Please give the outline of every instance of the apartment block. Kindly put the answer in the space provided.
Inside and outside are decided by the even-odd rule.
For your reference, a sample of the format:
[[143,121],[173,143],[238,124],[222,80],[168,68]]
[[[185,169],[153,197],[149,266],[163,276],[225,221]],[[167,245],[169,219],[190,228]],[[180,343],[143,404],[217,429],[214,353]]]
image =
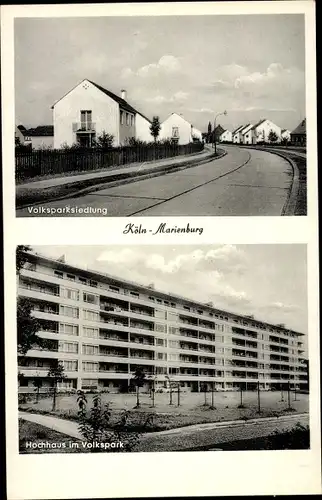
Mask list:
[[76,267],[61,260],[56,260],[31,252],[26,252],[27,261],[18,278],[18,295],[29,299],[33,307],[33,315],[38,318],[41,328],[37,335],[48,340],[48,349],[30,349],[25,356],[18,356],[18,371],[24,375],[20,383],[20,391],[31,390],[35,378],[41,378],[43,389],[50,385],[48,371],[53,361],[61,361],[64,367],[66,379],[59,385],[60,389],[106,390],[113,392],[127,391],[136,368],[143,368],[147,377],[146,388],[154,383],[156,387],[168,387],[170,381],[179,382],[183,390],[198,391],[213,387],[218,390],[256,389],[258,381],[262,390],[278,389],[289,382],[291,387],[299,388],[306,383],[307,369],[304,363],[303,334],[289,329],[282,325],[274,325],[257,320],[250,316],[243,316],[218,309],[211,303],[204,303],[156,290],[153,285],[144,286],[102,273]]

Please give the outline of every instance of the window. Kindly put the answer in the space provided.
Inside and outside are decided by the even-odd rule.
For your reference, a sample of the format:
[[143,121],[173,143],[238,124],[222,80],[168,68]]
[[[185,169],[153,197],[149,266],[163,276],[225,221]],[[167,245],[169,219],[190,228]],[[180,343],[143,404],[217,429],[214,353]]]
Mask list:
[[120,290],[119,288],[111,285],[109,287],[110,290],[118,293]]
[[79,317],[79,310],[77,307],[73,307],[60,305],[60,314],[66,316],[77,318]]
[[55,270],[54,273],[55,276],[61,278],[65,277],[64,276],[63,272]]
[[168,321],[178,322],[179,318],[179,315],[175,313],[169,312],[167,317]]
[[168,359],[170,361],[178,361],[179,359],[179,355],[177,354],[169,354]]
[[90,280],[89,284],[92,288],[93,287],[97,288],[98,284],[97,281],[91,280]]
[[130,122],[131,126],[134,126],[134,117],[132,114],[130,117]]
[[59,352],[74,353],[78,353],[78,343],[72,342],[59,341],[58,346],[58,350]]
[[150,296],[151,297],[148,297],[149,300],[154,302],[155,300],[155,298]]
[[169,347],[172,348],[179,348],[179,341],[175,341],[171,340],[169,342]]
[[156,341],[156,346],[165,346],[166,348],[166,340],[161,339],[157,338]]
[[132,291],[131,290],[130,295],[131,295],[135,297],[139,298],[139,293]]
[[176,304],[172,302],[170,303],[171,307],[174,307],[175,309],[176,305]]
[[78,290],[74,289],[64,288],[62,290],[62,296],[67,299],[72,300],[78,301],[79,299],[79,294]]
[[83,292],[83,301],[92,304],[98,304],[99,300],[99,296],[97,295],[85,292]]
[[97,379],[82,379],[82,389],[92,389],[97,388],[98,384],[98,383]]
[[81,110],[80,114],[81,116],[81,130],[91,130],[92,124],[92,111],[90,110]]
[[99,330],[97,328],[83,327],[83,336],[85,337],[94,338],[98,338],[99,334]]
[[177,138],[179,138],[179,127],[172,127],[172,137]]
[[71,281],[75,281],[76,280],[76,276],[72,274],[67,273],[66,276],[67,279]]
[[156,309],[154,315],[157,318],[162,319],[166,319],[166,312],[165,312],[161,310]]
[[63,364],[65,371],[77,371],[78,369],[78,364],[77,360],[64,360],[60,362]]
[[70,324],[60,323],[59,326],[59,333],[63,334],[68,335],[78,336],[79,332],[78,331],[78,325],[74,325]]
[[155,331],[160,332],[166,332],[166,326],[161,324],[155,324]]
[[157,298],[156,301],[157,303],[161,304],[162,302],[162,300]]
[[203,313],[203,311],[198,309],[197,312],[198,314],[202,315]]
[[179,329],[175,327],[171,327],[170,325],[169,329],[169,333],[173,335],[175,335],[179,334]]
[[94,362],[89,362],[86,361],[82,362],[82,367],[83,371],[88,372],[97,372],[98,370],[98,363]]
[[164,299],[164,304],[167,305],[169,305],[169,302],[165,300]]
[[167,373],[166,368],[167,367],[156,367],[156,374],[165,374]]
[[183,307],[183,308],[188,311],[190,311],[190,307],[186,306]]
[[82,349],[82,354],[91,355],[96,355],[99,353],[99,349],[98,345],[91,345],[83,344]]
[[121,109],[120,111],[120,124],[123,125],[124,123],[124,113]]
[[167,354],[165,353],[157,353],[157,359],[160,360],[167,360]]
[[80,282],[84,284],[87,284],[87,279],[82,277],[80,277],[78,278],[79,282]]
[[85,320],[92,321],[99,321],[99,313],[95,311],[87,310],[84,309],[83,313],[84,317]]

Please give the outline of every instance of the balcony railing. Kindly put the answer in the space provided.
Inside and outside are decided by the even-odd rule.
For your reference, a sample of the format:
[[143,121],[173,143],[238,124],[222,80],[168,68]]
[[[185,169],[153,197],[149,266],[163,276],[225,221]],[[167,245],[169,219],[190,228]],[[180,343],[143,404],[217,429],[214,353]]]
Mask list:
[[73,132],[95,132],[96,128],[96,123],[92,122],[74,122],[72,125]]
[[39,288],[37,287],[28,285],[24,283],[20,283],[19,285],[19,289],[20,288],[33,291],[40,293],[49,294],[49,295],[58,296],[60,295],[59,292],[52,289]]

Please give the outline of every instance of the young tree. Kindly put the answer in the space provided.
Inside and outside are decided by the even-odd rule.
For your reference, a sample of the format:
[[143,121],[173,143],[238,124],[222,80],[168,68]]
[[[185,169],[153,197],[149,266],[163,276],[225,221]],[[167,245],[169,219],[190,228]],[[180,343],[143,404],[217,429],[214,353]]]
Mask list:
[[33,384],[35,386],[36,390],[36,404],[38,403],[39,399],[39,395],[40,389],[42,386],[42,381],[40,377],[38,377],[34,379]]
[[96,139],[93,144],[97,148],[105,150],[110,149],[113,147],[114,139],[114,135],[107,133],[104,129],[101,134]]
[[142,388],[146,379],[146,375],[144,371],[141,367],[137,367],[135,371],[132,378],[132,381],[136,387],[137,402],[136,407],[137,408],[141,407],[140,406],[139,395],[139,390],[141,386]]
[[278,137],[276,133],[272,130],[270,130],[268,137],[269,142],[274,144],[274,143],[278,141]]
[[56,408],[56,404],[57,388],[58,382],[62,382],[66,377],[64,373],[64,367],[62,363],[60,362],[54,361],[50,368],[48,372],[48,377],[52,378],[53,386],[53,401],[52,410],[53,412]]
[[154,116],[152,122],[150,126],[150,132],[154,139],[154,142],[156,142],[159,135],[159,134],[161,127],[160,121],[158,116]]

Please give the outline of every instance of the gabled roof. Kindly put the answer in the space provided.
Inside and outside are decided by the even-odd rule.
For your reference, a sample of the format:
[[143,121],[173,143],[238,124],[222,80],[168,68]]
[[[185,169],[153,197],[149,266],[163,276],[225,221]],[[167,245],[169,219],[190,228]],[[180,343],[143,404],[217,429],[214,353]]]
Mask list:
[[306,134],[306,118],[290,133],[293,134]]
[[89,82],[106,95],[108,96],[118,103],[122,109],[126,110],[133,113],[137,113],[136,109],[134,108],[123,99],[110,91],[90,80],[88,80]]
[[27,130],[25,130],[24,135],[31,136],[53,136],[54,134],[54,127],[51,125],[41,125],[43,126],[38,126],[35,128],[31,128]]
[[220,124],[216,127],[215,132],[216,136],[218,136],[222,135],[225,131],[225,130]]
[[[90,83],[99,90],[119,104],[119,106],[123,109],[132,113],[137,113],[139,114],[145,119],[151,123],[151,120],[147,118],[147,117],[137,110],[126,101],[112,92],[106,89],[100,85],[90,80],[86,79],[83,80],[72,89],[70,90],[72,90],[82,83],[82,82],[87,81]],[[69,91],[52,106],[52,108],[63,98],[67,95],[70,91]]]
[[238,128],[233,131],[233,135],[238,132],[242,130],[244,127],[243,125],[239,126]]
[[265,118],[263,119],[262,119],[253,126],[251,130],[254,130],[259,126],[264,123],[267,119]]
[[250,129],[249,127],[251,127],[251,124],[249,123],[243,127],[239,132],[243,134],[248,132]]

